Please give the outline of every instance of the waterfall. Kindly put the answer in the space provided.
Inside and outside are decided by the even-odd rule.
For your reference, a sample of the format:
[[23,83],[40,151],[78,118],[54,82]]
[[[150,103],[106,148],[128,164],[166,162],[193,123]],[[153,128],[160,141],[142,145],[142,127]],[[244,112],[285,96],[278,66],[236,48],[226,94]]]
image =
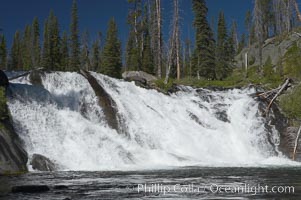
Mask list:
[[254,93],[254,89],[235,89],[223,91],[213,91],[182,86],[180,91],[169,96],[156,91],[138,87],[133,83],[115,79],[96,73],[91,73],[104,88],[116,103],[119,115],[122,119],[120,124],[125,131],[121,134],[107,125],[102,109],[98,104],[98,100],[88,81],[78,73],[62,72],[47,73],[42,77],[43,87],[31,85],[25,77],[15,80],[10,87],[12,94],[8,103],[16,130],[24,142],[26,150],[30,156],[36,153],[44,155],[57,164],[61,170],[122,170],[164,168],[186,166],[261,166],[273,164],[286,164],[291,163],[277,154],[277,146],[280,137],[275,129],[267,129],[265,120],[258,115],[258,103],[248,95]]

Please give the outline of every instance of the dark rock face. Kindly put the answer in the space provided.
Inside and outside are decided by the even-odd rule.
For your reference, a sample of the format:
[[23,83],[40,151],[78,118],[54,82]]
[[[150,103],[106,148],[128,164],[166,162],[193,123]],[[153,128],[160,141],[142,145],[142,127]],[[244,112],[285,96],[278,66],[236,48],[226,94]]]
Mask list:
[[5,119],[0,122],[0,174],[9,173],[14,173],[27,172],[27,168],[26,164],[28,159],[26,151],[23,149],[20,138],[18,136],[15,132],[13,127],[12,124],[9,119]]
[[55,171],[56,167],[54,163],[49,159],[42,155],[38,154],[34,154],[30,163],[31,164],[33,169],[41,171]]
[[8,77],[6,75],[1,69],[0,71],[0,86],[7,87],[8,87],[9,83]]
[[34,70],[30,72],[29,76],[31,84],[37,86],[42,86],[43,88],[42,80],[41,76],[42,76],[44,72],[40,70]]
[[152,82],[157,80],[158,79],[154,76],[145,72],[141,71],[127,71],[122,74],[123,79],[130,82],[134,81],[137,86],[142,87],[148,89],[155,89],[153,84]]
[[118,117],[117,112],[118,112],[116,103],[115,102],[112,98],[98,82],[88,71],[82,70],[80,72],[81,76],[82,75],[87,79],[95,93],[98,98],[99,104],[102,108],[105,115],[106,120],[108,124],[111,128],[116,130],[118,131],[120,130],[118,121]]
[[46,192],[50,190],[50,188],[46,185],[25,185],[23,186],[16,186],[12,187],[12,193],[35,193]]

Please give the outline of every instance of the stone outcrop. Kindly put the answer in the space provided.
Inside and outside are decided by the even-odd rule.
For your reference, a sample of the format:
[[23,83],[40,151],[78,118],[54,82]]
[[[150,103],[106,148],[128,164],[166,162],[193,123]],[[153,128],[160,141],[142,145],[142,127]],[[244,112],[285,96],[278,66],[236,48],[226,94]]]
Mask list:
[[87,71],[83,70],[80,70],[80,74],[84,76],[87,79],[95,93],[98,98],[98,102],[103,111],[107,122],[109,126],[117,131],[119,131],[120,130],[118,121],[118,117],[117,112],[118,112],[116,103],[112,98],[105,90],[102,85],[100,85],[96,79]]
[[1,69],[0,71],[0,86],[4,87],[8,87],[9,83],[8,77],[6,75]]
[[[21,140],[15,131],[10,118],[8,107],[5,105],[1,105],[0,128],[0,174],[13,173],[19,173],[26,172],[27,168],[26,164],[28,159],[26,151],[23,149],[22,145]],[[9,85],[8,79],[4,72],[0,70],[0,77],[1,87],[5,87],[5,91]]]
[[[270,57],[273,65],[276,66],[288,50],[295,42],[299,42],[300,45],[301,43],[300,36],[296,35],[298,34],[293,33],[285,39],[281,40],[277,39],[276,37],[267,39],[264,43],[262,51],[262,60],[264,64],[267,60],[269,56]],[[249,48],[244,48],[235,58],[235,65],[238,67],[245,67],[245,54],[248,53],[248,57],[249,67],[254,66],[258,66],[260,62],[259,60],[258,51],[258,44],[254,44]]]
[[130,82],[133,81],[134,81],[136,85],[141,87],[148,88],[152,88],[152,82],[156,81],[157,79],[156,77],[152,75],[142,71],[127,71],[122,74],[123,79]]
[[6,120],[1,120],[0,125],[0,174],[15,173],[20,173],[27,172],[27,168],[26,164],[28,159],[26,151],[23,149],[21,141],[17,134],[16,134],[12,125],[12,124],[9,119],[4,119]]
[[55,171],[56,169],[56,165],[49,159],[42,155],[38,154],[33,154],[32,159],[30,163],[31,164],[33,169],[35,170],[42,171]]

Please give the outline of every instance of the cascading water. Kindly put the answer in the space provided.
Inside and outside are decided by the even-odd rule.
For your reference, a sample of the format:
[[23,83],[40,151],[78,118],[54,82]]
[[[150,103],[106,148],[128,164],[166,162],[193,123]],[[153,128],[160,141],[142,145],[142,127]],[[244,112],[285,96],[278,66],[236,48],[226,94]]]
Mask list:
[[154,90],[148,90],[135,86],[135,84],[114,79],[95,73],[91,73],[116,102],[119,116],[123,119],[122,127],[127,134],[121,134],[107,125],[104,115],[92,88],[84,77],[76,73],[56,72],[47,74],[42,78],[44,88],[29,85],[27,79],[20,79],[10,86],[13,95],[9,100],[9,106],[17,132],[25,143],[26,149],[29,154],[42,154],[58,164],[61,170],[119,170],[157,168],[198,165],[205,166],[254,166],[277,163],[289,164],[289,161],[276,155],[278,138],[276,129],[269,133],[265,126],[265,122],[258,114],[258,103],[251,98],[248,94],[255,92],[251,89],[240,90],[238,89],[215,92],[187,87],[182,87],[181,91],[169,96],[160,93]]

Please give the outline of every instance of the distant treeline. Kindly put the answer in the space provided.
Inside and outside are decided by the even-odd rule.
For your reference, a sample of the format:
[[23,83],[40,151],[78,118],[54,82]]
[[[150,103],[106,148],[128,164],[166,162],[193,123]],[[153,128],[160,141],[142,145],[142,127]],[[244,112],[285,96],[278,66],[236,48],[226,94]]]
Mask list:
[[[121,49],[121,42],[118,36],[118,29],[113,17],[109,22],[108,29],[103,40],[103,34],[99,33],[97,39],[91,43],[88,31],[84,31],[80,37],[77,2],[74,0],[72,6],[70,31],[60,30],[59,20],[52,11],[44,22],[43,31],[41,30],[38,18],[34,18],[31,25],[26,25],[23,31],[16,30],[12,45],[8,50],[4,34],[0,35],[0,69],[15,70],[29,70],[41,67],[49,70],[66,71],[76,71],[82,68],[106,74],[110,76],[119,78],[124,70],[141,70],[162,78],[166,76],[173,78],[196,77],[211,80],[221,80],[226,78],[232,73],[235,55],[244,48],[256,43],[261,47],[267,38],[289,32],[298,25],[298,6],[295,0],[255,0],[253,12],[247,11],[245,21],[246,34],[238,34],[235,20],[227,24],[223,11],[219,13],[216,29],[215,23],[209,24],[207,17],[208,10],[205,0],[192,0],[192,9],[194,13],[194,19],[195,39],[187,38],[183,41],[180,34],[181,26],[179,22],[179,0],[172,0],[174,13],[171,26],[171,33],[168,41],[163,41],[162,32],[163,25],[161,0],[128,0],[129,10],[127,22],[130,27],[125,53]],[[122,63],[122,54],[125,54],[125,63]],[[212,30],[217,30],[215,34]]]

